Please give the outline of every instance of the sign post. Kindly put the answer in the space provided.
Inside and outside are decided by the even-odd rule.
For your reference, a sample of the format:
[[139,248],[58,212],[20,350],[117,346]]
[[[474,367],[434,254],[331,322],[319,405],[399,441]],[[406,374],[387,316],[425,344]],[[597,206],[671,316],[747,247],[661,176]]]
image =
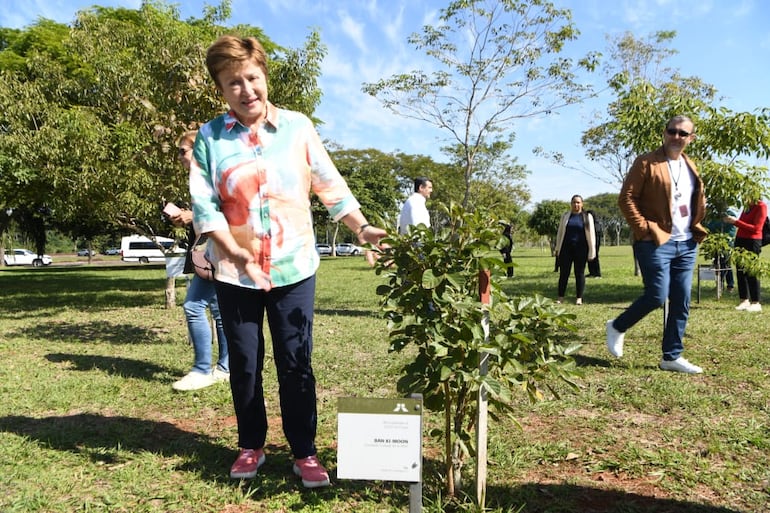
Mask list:
[[[487,472],[488,403],[487,391],[481,386],[478,393],[477,417],[476,422],[476,446],[477,450],[476,469],[476,492],[477,504],[484,510],[486,492]],[[490,270],[480,271],[479,278],[479,291],[481,304],[486,307],[491,303],[490,286]],[[489,354],[483,351],[480,355],[479,373],[482,378],[487,375]],[[485,307],[482,319],[482,327],[486,343],[489,339],[489,310]]]
[[338,435],[337,478],[344,479],[404,481],[412,483],[410,490],[410,513],[419,513],[422,507],[422,395],[416,394],[408,398],[385,399],[381,398],[338,398]]

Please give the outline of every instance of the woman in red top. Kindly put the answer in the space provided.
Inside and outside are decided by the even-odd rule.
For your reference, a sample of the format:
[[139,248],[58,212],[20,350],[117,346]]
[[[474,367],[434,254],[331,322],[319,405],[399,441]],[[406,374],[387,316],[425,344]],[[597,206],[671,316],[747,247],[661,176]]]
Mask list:
[[[748,207],[743,211],[738,219],[732,216],[726,216],[722,219],[727,223],[734,224],[737,228],[735,243],[736,248],[740,247],[759,255],[762,247],[762,229],[767,213],[767,207],[765,203],[759,200],[747,203]],[[737,268],[736,278],[738,285],[739,296],[741,301],[735,310],[745,310],[751,312],[760,312],[762,308],[760,302],[760,285],[758,277],[747,274],[744,269]]]

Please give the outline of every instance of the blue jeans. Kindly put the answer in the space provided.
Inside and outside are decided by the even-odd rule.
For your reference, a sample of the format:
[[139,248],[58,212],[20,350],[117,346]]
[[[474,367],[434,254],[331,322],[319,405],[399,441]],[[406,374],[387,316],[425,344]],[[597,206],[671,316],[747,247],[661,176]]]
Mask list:
[[217,367],[224,372],[229,372],[228,349],[215,289],[214,283],[193,275],[188,287],[183,307],[188,327],[188,331],[194,352],[194,362],[192,371],[207,374],[212,371],[212,331],[207,314],[206,309],[209,308],[215,324],[219,349]]
[[231,366],[230,383],[238,429],[238,444],[240,448],[255,449],[264,447],[268,426],[264,397],[262,374],[265,354],[264,318],[266,314],[272,342],[273,359],[276,367],[283,430],[296,460],[316,454],[315,440],[317,424],[316,383],[311,363],[315,286],[315,275],[295,284],[274,288],[269,291],[250,289],[220,282],[215,282],[231,351]]
[[652,241],[637,241],[633,247],[635,257],[639,263],[644,285],[644,293],[629,306],[613,323],[614,328],[624,333],[652,311],[660,307],[669,299],[669,310],[662,341],[663,360],[676,360],[683,351],[683,339],[689,314],[692,279],[697,257],[697,243],[691,239],[686,241],[676,242],[670,240],[659,247]]

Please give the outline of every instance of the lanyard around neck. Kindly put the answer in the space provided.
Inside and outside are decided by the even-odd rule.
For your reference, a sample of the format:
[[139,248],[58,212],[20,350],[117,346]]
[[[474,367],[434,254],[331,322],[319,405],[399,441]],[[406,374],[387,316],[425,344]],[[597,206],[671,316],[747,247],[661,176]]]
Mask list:
[[674,177],[673,169],[671,164],[671,160],[667,159],[668,168],[670,173],[671,179],[674,185],[675,190],[674,199],[678,200],[682,195],[678,188],[678,184],[681,178],[683,167],[683,160],[680,156],[677,160],[679,169],[676,177]]

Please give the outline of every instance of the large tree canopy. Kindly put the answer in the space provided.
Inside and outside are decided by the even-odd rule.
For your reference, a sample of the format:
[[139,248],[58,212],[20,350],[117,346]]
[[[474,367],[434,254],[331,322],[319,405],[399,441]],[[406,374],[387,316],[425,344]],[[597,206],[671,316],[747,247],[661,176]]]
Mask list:
[[269,54],[271,100],[278,105],[303,112],[311,117],[321,97],[317,82],[324,49],[316,32],[310,33],[301,49],[287,49],[277,46],[258,28],[240,25],[228,27],[223,24],[230,14],[229,0],[225,0],[217,7],[206,7],[201,19],[180,20],[178,8],[163,2],[145,1],[138,10],[96,7],[79,12],[71,27],[43,19],[21,31],[5,29],[0,33],[0,209],[21,212],[21,206],[49,217],[48,222],[78,237],[117,229],[154,234],[170,231],[158,212],[165,201],[185,201],[187,197],[187,174],[176,161],[175,140],[182,133],[218,115],[226,109],[203,65],[206,48],[222,33],[257,36]]

